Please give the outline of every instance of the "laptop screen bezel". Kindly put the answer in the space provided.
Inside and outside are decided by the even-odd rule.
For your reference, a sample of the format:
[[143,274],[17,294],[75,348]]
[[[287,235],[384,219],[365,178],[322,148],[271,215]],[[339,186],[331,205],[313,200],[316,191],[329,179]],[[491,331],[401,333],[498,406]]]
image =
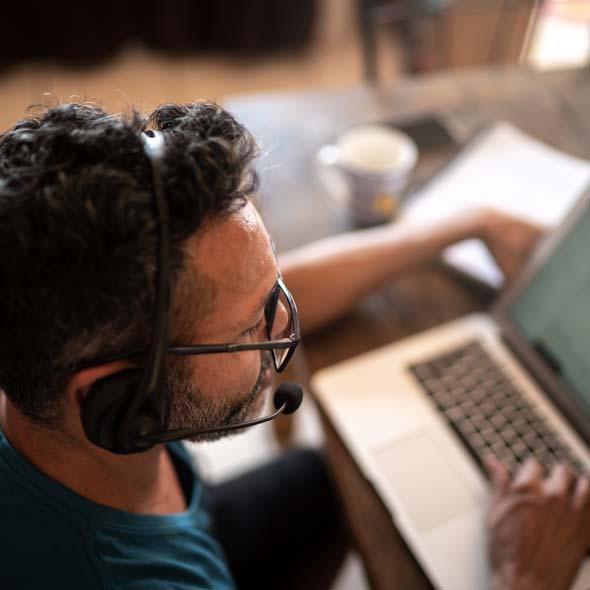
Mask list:
[[585,215],[590,215],[590,186],[583,193],[575,206],[562,223],[546,237],[533,256],[520,278],[501,297],[491,312],[506,342],[561,411],[584,440],[590,444],[590,412],[575,401],[578,395],[571,386],[556,374],[530,344],[510,318],[509,310],[512,304],[527,288],[538,272],[554,254],[564,239],[581,219]]

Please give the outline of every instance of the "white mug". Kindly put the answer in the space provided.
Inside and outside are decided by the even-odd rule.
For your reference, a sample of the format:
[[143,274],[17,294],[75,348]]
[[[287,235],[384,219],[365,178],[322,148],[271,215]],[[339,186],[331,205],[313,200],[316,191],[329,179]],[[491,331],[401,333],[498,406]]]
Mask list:
[[334,144],[322,147],[316,157],[316,170],[320,179],[332,196],[348,207],[355,222],[361,225],[369,225],[386,222],[394,218],[398,211],[402,196],[418,157],[418,150],[415,143],[408,135],[388,126],[376,124],[360,124],[349,128],[340,135]]

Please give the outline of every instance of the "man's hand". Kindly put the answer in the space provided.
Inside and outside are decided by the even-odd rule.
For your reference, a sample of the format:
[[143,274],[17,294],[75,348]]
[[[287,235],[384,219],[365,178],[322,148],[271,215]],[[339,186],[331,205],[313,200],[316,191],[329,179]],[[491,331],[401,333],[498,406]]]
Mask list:
[[533,459],[527,461],[512,480],[504,464],[490,456],[486,462],[492,485],[491,501],[487,521],[489,537],[488,548],[492,574],[491,590],[567,590],[574,579],[590,540],[590,479],[586,477],[576,478],[565,465],[556,465],[545,479],[544,468]]
[[510,216],[493,209],[486,209],[477,212],[482,219],[483,239],[498,265],[505,275],[507,283],[512,282],[519,274],[539,240],[545,234],[546,228],[532,224],[522,219]]

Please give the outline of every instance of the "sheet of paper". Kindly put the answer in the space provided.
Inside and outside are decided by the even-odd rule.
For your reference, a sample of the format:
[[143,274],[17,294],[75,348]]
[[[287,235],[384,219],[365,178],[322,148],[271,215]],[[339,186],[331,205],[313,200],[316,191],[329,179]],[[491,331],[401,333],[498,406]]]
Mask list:
[[[590,182],[590,162],[559,151],[533,138],[508,123],[502,122],[496,124],[430,182],[411,198],[401,215],[403,219],[429,221],[440,220],[460,211],[481,206],[491,206],[545,225],[554,226],[560,222]],[[481,241],[467,241],[447,249],[444,254],[445,260],[450,264],[497,289],[503,282],[503,276]]]

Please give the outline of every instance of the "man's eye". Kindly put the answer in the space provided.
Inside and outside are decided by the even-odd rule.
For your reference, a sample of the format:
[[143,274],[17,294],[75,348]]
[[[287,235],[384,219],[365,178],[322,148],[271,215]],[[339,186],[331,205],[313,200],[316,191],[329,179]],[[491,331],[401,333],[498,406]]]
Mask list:
[[255,335],[260,331],[263,326],[264,322],[263,319],[256,324],[242,333],[242,335],[246,337]]

